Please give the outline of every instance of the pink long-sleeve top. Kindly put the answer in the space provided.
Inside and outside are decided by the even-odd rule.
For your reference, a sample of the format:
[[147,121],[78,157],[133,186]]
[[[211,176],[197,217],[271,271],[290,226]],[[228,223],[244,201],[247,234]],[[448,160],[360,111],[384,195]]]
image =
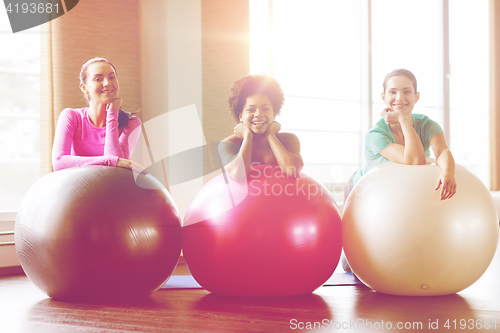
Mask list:
[[141,129],[141,124],[140,119],[136,117],[132,117],[129,122],[127,127],[118,129],[118,110],[110,109],[107,112],[105,127],[100,128],[94,125],[91,121],[88,115],[88,108],[76,109],[71,109],[67,108],[62,111],[59,117],[52,150],[52,159],[53,167],[55,171],[67,168],[86,165],[101,165],[116,166],[119,158],[129,159],[136,145]]

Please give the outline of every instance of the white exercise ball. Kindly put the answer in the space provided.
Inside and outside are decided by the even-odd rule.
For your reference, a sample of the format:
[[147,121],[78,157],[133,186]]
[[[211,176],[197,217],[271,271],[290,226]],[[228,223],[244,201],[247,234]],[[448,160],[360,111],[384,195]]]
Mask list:
[[343,243],[345,254],[353,272],[369,287],[378,292],[395,295],[418,296],[444,295],[456,293],[470,286],[481,277],[492,261],[498,244],[499,230],[496,209],[489,191],[477,177],[460,165],[456,165],[455,177],[457,184],[457,193],[450,199],[440,200],[439,190],[435,191],[436,183],[442,169],[436,165],[411,166],[388,162],[369,171],[355,186],[345,204],[343,215]]

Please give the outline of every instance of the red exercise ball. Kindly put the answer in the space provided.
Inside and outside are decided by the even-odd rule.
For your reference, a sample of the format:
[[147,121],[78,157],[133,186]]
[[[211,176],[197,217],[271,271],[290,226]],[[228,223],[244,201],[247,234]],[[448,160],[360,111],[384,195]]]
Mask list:
[[283,174],[278,166],[270,165],[258,165],[252,167],[246,182],[238,182],[225,174],[219,175],[206,184],[197,194],[191,203],[185,215],[183,231],[183,253],[190,271],[201,286],[214,293],[237,296],[288,296],[310,293],[323,284],[331,276],[337,265],[341,252],[341,220],[337,206],[332,196],[323,185],[303,173],[297,178],[289,178]]
[[18,258],[26,274],[33,283],[52,298],[69,300],[128,298],[146,296],[162,286],[172,273],[180,256],[182,231],[178,211],[170,195],[162,184],[150,174],[137,174],[128,169],[102,166],[86,166],[61,170],[44,176],[33,185],[23,199],[16,218],[15,233],[15,242]]

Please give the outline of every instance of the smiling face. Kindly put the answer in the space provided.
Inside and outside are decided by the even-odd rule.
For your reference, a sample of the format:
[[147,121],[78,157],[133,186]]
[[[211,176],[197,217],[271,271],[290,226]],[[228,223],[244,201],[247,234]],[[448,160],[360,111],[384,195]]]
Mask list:
[[411,113],[420,96],[419,92],[416,92],[413,84],[411,80],[407,77],[403,75],[391,76],[387,81],[385,90],[382,94],[382,98],[387,107],[394,111],[399,111],[405,114]]
[[88,96],[90,101],[100,104],[107,104],[114,100],[119,95],[119,83],[114,69],[109,63],[103,62],[96,62],[89,65],[86,71],[86,81],[80,85],[81,90]]
[[249,127],[253,132],[257,134],[261,134],[265,133],[267,129],[270,125],[275,119],[275,114],[270,99],[265,95],[251,95],[246,98],[246,102],[241,113],[239,117],[240,121]]

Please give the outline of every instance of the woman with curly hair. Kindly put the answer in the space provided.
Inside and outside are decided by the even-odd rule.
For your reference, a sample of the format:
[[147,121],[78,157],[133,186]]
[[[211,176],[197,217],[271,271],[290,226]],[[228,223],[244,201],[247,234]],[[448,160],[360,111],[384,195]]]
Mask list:
[[284,102],[284,95],[280,85],[274,78],[264,75],[247,75],[233,82],[231,89],[231,93],[228,99],[230,112],[237,123],[234,129],[234,134],[224,139],[219,147],[219,151],[225,165],[225,169],[234,179],[245,180],[249,172],[251,164],[267,164],[278,165],[283,173],[290,177],[297,177],[304,165],[300,153],[300,143],[295,134],[280,132],[281,125],[274,119],[279,113]]

